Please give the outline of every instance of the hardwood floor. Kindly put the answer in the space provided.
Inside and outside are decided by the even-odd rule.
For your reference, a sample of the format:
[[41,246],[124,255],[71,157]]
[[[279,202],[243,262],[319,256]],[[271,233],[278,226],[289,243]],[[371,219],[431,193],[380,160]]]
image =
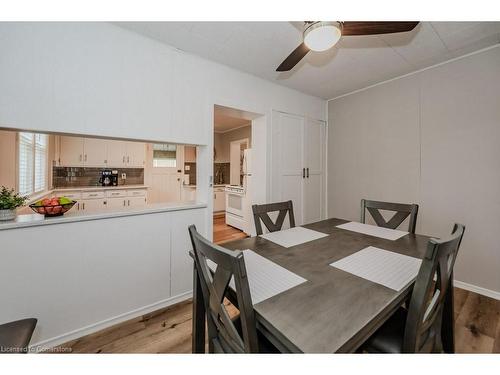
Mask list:
[[[175,305],[111,327],[95,333],[67,343],[60,347],[65,348],[71,348],[72,353],[191,353],[191,323],[192,305],[189,300]],[[479,295],[475,293],[455,288],[455,315],[456,353],[500,353],[500,301]],[[235,311],[230,309],[231,314]]]
[[215,214],[213,222],[213,238],[215,243],[220,244],[231,241],[247,237],[247,235],[243,232],[226,224],[225,221],[225,214]]

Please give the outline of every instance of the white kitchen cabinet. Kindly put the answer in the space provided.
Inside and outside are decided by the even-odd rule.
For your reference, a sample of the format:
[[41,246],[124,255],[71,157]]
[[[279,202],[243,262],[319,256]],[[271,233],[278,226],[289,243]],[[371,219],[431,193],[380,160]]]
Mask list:
[[192,248],[188,230],[189,225],[194,224],[199,232],[204,235],[205,225],[205,209],[181,211],[173,213],[171,224],[171,295],[173,296],[192,291],[193,281],[193,261],[189,254]]
[[84,148],[84,138],[79,137],[63,136],[59,136],[59,155],[58,160],[60,166],[67,166],[72,167],[83,166]]
[[105,209],[106,209],[105,200],[103,199],[83,199],[78,202],[79,205],[78,208],[81,211],[89,212],[101,211]]
[[108,141],[107,146],[107,167],[114,168],[125,167],[126,165],[127,143],[129,142],[123,141],[114,140],[112,141]]
[[325,217],[324,202],[324,183],[326,124],[322,121],[318,121],[295,115],[274,111],[273,115],[272,150],[272,201],[278,201],[293,200],[296,224],[301,225],[320,220]]
[[126,198],[127,200],[127,206],[130,207],[134,208],[138,207],[145,206],[147,202],[147,198],[144,196],[140,197],[136,197],[130,196]]
[[107,146],[109,142],[108,140],[96,138],[84,138],[84,155],[83,157],[84,165],[90,167],[99,167],[106,166],[107,160]]
[[106,203],[107,209],[118,209],[123,208],[127,206],[127,198],[125,197],[118,197],[116,198],[106,198]]
[[119,168],[134,167],[143,168],[145,164],[146,152],[146,147],[145,143],[94,138],[89,138],[65,136],[59,136],[58,158],[60,166],[77,167],[83,166],[109,168]]
[[214,199],[213,208],[214,212],[220,212],[225,211],[226,203],[226,194],[224,190],[224,188],[215,188],[214,191]]
[[146,148],[144,143],[136,142],[126,142],[126,163],[127,167],[137,167],[142,168],[145,164],[146,152]]

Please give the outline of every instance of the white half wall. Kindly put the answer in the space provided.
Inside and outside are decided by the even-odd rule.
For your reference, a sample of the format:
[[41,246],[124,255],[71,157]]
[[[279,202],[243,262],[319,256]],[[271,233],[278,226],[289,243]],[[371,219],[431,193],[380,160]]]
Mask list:
[[492,296],[500,297],[500,243],[497,236],[500,222],[500,47],[492,48],[333,100],[329,101],[328,191],[329,201],[328,216],[359,220],[359,206],[361,198],[399,202],[414,202],[420,205],[417,226],[417,233],[441,237],[450,233],[455,222],[466,224],[466,231],[455,268],[455,278],[463,285],[470,285]]

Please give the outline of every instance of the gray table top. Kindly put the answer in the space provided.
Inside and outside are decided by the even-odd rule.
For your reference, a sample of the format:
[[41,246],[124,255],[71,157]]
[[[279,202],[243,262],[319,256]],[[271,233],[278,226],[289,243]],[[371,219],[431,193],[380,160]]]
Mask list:
[[339,219],[329,219],[303,226],[327,234],[327,237],[292,247],[286,248],[260,237],[254,237],[230,242],[222,245],[229,249],[250,249],[308,280],[307,282],[259,303],[254,306],[258,323],[262,325],[292,352],[319,353],[350,352],[355,351],[398,307],[410,292],[412,285],[398,292],[328,265],[368,246],[373,246],[398,253],[419,258],[423,258],[429,237],[415,234],[409,234],[395,241],[387,240],[337,228],[335,226],[348,221]]

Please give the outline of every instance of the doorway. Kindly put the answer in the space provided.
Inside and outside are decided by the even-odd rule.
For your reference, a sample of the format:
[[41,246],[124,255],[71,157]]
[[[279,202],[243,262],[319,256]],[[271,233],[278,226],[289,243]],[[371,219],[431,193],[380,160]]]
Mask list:
[[254,131],[253,121],[263,115],[233,108],[214,105],[214,175],[213,234],[214,242],[221,243],[245,237],[251,234],[253,226],[253,220],[251,223],[251,206],[253,199],[253,172],[251,167],[253,158],[252,149],[254,145],[253,135]]

